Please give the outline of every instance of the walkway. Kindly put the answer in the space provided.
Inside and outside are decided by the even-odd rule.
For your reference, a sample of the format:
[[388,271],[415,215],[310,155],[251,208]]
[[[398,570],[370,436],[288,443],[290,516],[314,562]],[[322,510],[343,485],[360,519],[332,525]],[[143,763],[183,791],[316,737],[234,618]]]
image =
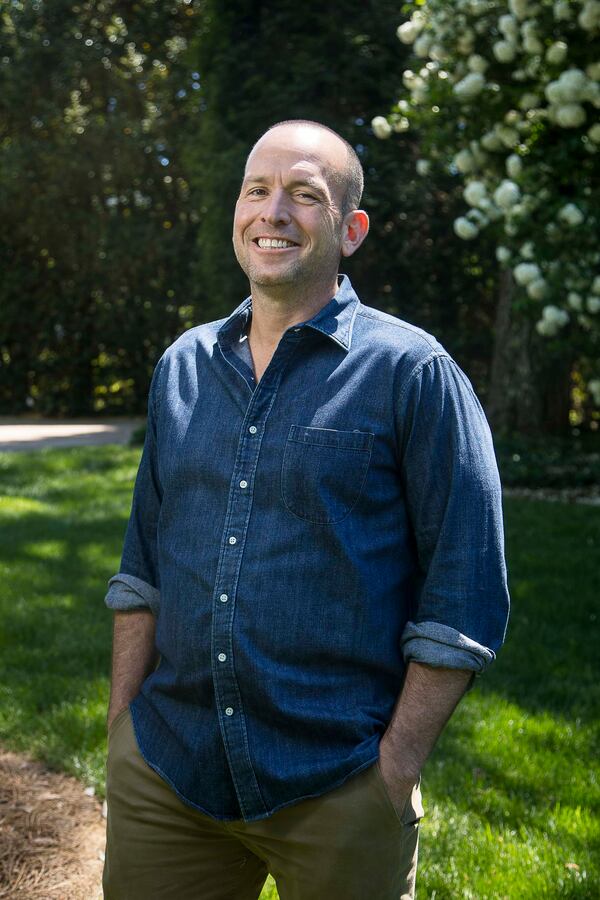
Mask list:
[[69,419],[59,420],[27,418],[16,418],[0,417],[0,451],[15,451],[39,449],[46,447],[60,447],[111,444],[127,444],[134,430],[145,423],[143,418],[136,419],[116,418],[81,420]]

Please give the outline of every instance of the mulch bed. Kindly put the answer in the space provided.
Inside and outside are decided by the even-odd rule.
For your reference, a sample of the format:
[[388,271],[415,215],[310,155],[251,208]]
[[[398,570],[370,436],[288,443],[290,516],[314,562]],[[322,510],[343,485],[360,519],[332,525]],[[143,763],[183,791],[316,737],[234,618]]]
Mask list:
[[41,764],[21,755],[0,750],[0,897],[23,900],[98,900],[102,897],[101,878],[105,840],[105,824],[100,803],[74,778],[50,771]]

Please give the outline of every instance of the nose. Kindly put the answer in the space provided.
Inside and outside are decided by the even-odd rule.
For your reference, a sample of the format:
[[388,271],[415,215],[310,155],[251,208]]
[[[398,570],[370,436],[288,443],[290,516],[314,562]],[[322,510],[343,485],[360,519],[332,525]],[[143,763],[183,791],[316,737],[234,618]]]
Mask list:
[[267,198],[261,214],[261,219],[265,222],[272,225],[283,224],[288,224],[291,220],[290,214],[287,205],[287,196],[283,190],[274,190]]

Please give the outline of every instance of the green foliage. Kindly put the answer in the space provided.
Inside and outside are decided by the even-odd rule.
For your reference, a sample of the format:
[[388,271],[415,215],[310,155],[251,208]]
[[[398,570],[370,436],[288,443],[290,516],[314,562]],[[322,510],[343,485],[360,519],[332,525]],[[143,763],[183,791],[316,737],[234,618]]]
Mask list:
[[177,116],[175,92],[184,79],[180,61],[193,20],[190,7],[181,0],[167,6],[147,1],[132,6],[112,0],[75,6],[65,1],[3,4],[0,37],[0,61],[5,89],[0,96],[0,205],[0,266],[5,272],[0,291],[0,402],[4,413],[31,408],[46,414],[80,414],[92,411],[131,412],[144,407],[149,375],[158,356],[190,317],[194,300],[189,291],[189,256],[193,226],[188,187],[178,162],[173,121]]
[[316,119],[336,128],[359,149],[368,178],[364,204],[372,218],[371,236],[346,267],[365,302],[391,311],[438,334],[481,389],[486,379],[490,352],[493,280],[485,274],[490,247],[465,247],[447,225],[458,212],[452,177],[425,184],[412,174],[418,148],[412,136],[400,148],[375,140],[368,122],[395,91],[404,53],[389,25],[399,17],[393,2],[345,4],[343,18],[328,9],[286,1],[261,3],[140,0],[133,5],[115,1],[0,2],[0,209],[0,307],[0,410],[6,414],[29,410],[49,415],[143,412],[151,370],[167,344],[192,325],[228,314],[247,293],[247,284],[233,257],[230,238],[233,209],[246,155],[259,134],[274,121],[297,117]]
[[[513,608],[507,641],[496,662],[462,702],[425,769],[423,780],[426,815],[423,821],[418,885],[423,896],[439,898],[534,900],[545,897],[594,898],[600,891],[600,843],[597,762],[600,745],[600,670],[595,641],[600,574],[596,561],[600,537],[600,510],[588,507],[510,499],[505,504],[508,560]],[[116,571],[140,451],[108,446],[0,455],[0,469],[4,491],[0,506],[0,736],[4,746],[29,752],[103,790],[111,617],[102,604],[107,578]],[[277,900],[271,879],[262,900]]]
[[576,437],[568,439],[546,438],[542,441],[522,436],[514,436],[510,438],[496,438],[495,445],[502,482],[505,487],[541,488],[545,487],[562,489],[600,486],[600,442],[597,435],[587,435],[589,439],[584,441]]

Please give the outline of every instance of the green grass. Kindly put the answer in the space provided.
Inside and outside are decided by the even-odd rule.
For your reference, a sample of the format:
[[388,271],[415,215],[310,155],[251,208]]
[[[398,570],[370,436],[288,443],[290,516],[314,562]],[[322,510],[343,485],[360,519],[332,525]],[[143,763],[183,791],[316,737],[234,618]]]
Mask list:
[[[422,827],[419,896],[423,898],[594,898],[600,896],[599,751],[600,693],[597,604],[600,593],[600,508],[509,499],[505,508],[513,611],[507,643],[497,661],[460,706],[425,769],[423,780],[426,814]],[[27,751],[103,792],[105,743],[104,724],[108,686],[111,616],[102,603],[108,577],[117,570],[139,450],[111,446],[0,455],[0,739],[5,747]],[[261,896],[274,900],[278,896],[271,880]]]

